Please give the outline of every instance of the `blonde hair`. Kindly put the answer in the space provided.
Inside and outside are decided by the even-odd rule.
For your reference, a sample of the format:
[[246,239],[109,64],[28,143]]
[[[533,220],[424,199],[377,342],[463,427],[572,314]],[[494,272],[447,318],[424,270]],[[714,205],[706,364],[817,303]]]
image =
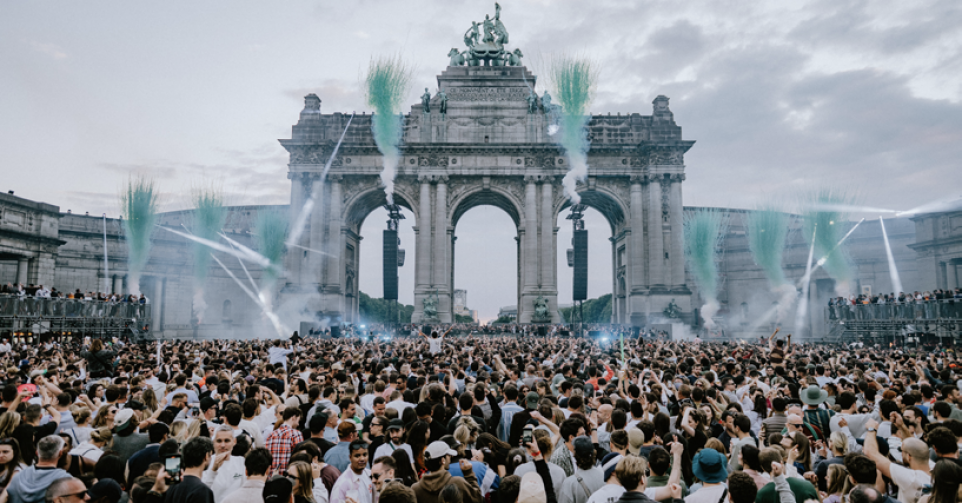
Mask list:
[[158,401],[155,393],[152,388],[148,388],[142,392],[142,401],[146,411],[148,411],[151,415],[156,412],[159,407]]
[[712,437],[706,441],[705,448],[711,449],[715,450],[724,456],[727,456],[727,451],[723,443],[718,438]]
[[113,426],[106,421],[107,413],[111,407],[115,407],[108,404],[106,405],[102,405],[98,410],[96,417],[92,426],[96,428]]
[[7,438],[12,436],[13,430],[19,426],[21,422],[21,415],[15,411],[8,411],[0,415],[0,438]]
[[109,446],[112,442],[113,436],[110,429],[103,427],[91,431],[90,436],[91,442],[98,443],[102,443],[105,448]]
[[848,443],[847,438],[844,433],[840,431],[835,431],[837,432],[832,433],[829,439],[829,445],[832,450],[839,453],[843,455],[848,453]]
[[186,438],[188,427],[187,423],[182,420],[176,420],[171,424],[169,432],[169,438],[173,439],[182,444],[182,443],[186,442]]
[[311,465],[302,461],[291,463],[288,469],[293,470],[296,474],[296,479],[297,485],[294,491],[294,496],[300,496],[309,501],[313,502],[313,473]]
[[845,486],[848,478],[848,474],[847,470],[843,464],[832,464],[828,466],[827,477],[827,491],[828,495],[842,494],[845,489]]
[[84,406],[79,405],[71,406],[69,410],[74,418],[75,423],[79,426],[84,425],[90,419],[91,415],[90,409]]

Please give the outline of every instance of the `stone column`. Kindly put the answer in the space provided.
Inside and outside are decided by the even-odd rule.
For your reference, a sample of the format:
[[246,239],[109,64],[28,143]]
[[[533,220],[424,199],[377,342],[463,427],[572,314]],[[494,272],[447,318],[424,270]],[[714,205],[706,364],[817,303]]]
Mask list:
[[450,276],[450,271],[448,267],[447,251],[450,240],[448,229],[446,212],[447,208],[446,201],[446,176],[439,176],[435,189],[434,222],[434,254],[432,263],[433,269],[433,275],[432,282],[438,296],[438,316],[442,322],[448,322],[451,314],[450,290],[447,283]]
[[628,277],[626,287],[629,292],[634,289],[643,287],[646,283],[645,278],[644,216],[642,185],[642,177],[635,176],[631,178],[630,193],[629,223],[631,231],[629,249],[627,254],[628,262],[626,266]]
[[28,283],[28,275],[29,263],[30,259],[27,257],[22,257],[18,259],[17,278],[17,283],[25,285]]
[[553,268],[555,251],[553,244],[554,215],[553,208],[553,186],[551,182],[547,180],[541,184],[542,196],[541,211],[540,244],[541,251],[540,256],[540,284],[542,290],[556,291],[556,287],[554,279],[556,272]]
[[112,293],[122,293],[123,289],[123,277],[121,276],[114,275],[112,282],[113,286],[112,289]]
[[652,174],[648,186],[648,248],[649,252],[648,263],[649,270],[648,279],[649,286],[660,285],[666,285],[664,264],[663,226],[661,196],[662,185],[660,175]]
[[672,174],[669,197],[670,224],[671,226],[669,254],[670,260],[671,279],[670,283],[674,289],[685,286],[684,235],[682,189],[682,183],[685,178],[685,174]]
[[[310,248],[317,250],[326,250],[324,236],[326,224],[326,211],[323,199],[316,202],[311,212],[309,230],[309,236]],[[318,287],[324,283],[324,277],[323,268],[325,261],[323,255],[316,253],[308,253],[307,258],[303,262],[308,269],[307,271],[302,270],[302,276],[309,278],[314,288]],[[321,186],[317,189],[326,197],[326,187]],[[311,290],[316,291],[313,287]]]
[[339,292],[343,290],[341,286],[342,252],[343,248],[341,230],[341,188],[339,175],[329,175],[328,179],[331,187],[329,200],[330,208],[328,216],[328,226],[327,253],[331,254],[327,256],[326,276],[325,281],[328,291]]
[[535,178],[528,176],[526,180],[525,215],[525,240],[523,253],[524,263],[524,283],[525,287],[523,291],[529,292],[535,289],[537,284],[538,268],[538,255],[537,228],[538,224],[537,207],[537,196],[536,198],[537,187]]
[[419,178],[421,183],[420,188],[419,207],[416,250],[416,283],[418,289],[425,289],[429,287],[431,282],[431,256],[432,222],[430,191],[430,181],[425,175]]
[[[312,175],[308,173],[288,173],[292,183],[290,218],[291,226],[296,223],[310,193],[312,185]],[[304,249],[290,247],[287,254],[286,267],[290,275],[286,283],[301,284],[302,272],[306,269]],[[310,230],[309,221],[304,223],[307,227],[303,231],[297,244],[306,247],[310,247]]]

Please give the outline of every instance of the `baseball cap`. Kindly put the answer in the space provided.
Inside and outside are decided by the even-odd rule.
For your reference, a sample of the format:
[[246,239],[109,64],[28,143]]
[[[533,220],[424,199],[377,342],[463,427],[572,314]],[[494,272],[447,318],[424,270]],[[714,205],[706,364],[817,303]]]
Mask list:
[[122,409],[116,413],[113,425],[115,429],[123,429],[127,427],[132,419],[134,414],[134,411],[130,409]]
[[143,403],[136,400],[129,400],[125,405],[125,407],[135,411],[145,410],[145,406]]
[[573,443],[575,455],[582,457],[590,455],[594,450],[594,446],[590,439],[586,436],[581,436],[575,438]]
[[89,489],[88,489],[87,493],[91,500],[95,500],[103,497],[107,497],[107,501],[117,503],[122,497],[123,491],[118,482],[112,479],[107,478],[100,480]]
[[278,475],[273,477],[265,483],[262,492],[262,498],[265,503],[287,503],[291,500],[291,496],[293,491],[293,482],[285,476]]
[[446,455],[457,456],[457,452],[450,448],[446,442],[440,441],[435,441],[428,445],[424,453],[425,460],[432,459],[437,459]]
[[388,430],[396,429],[399,430],[403,429],[404,425],[403,420],[399,419],[400,418],[390,419],[387,429]]
[[527,393],[525,400],[527,409],[536,410],[538,406],[540,399],[540,395],[536,392],[531,392]]
[[622,455],[615,453],[615,455],[606,457],[607,461],[603,465],[604,477],[603,481],[608,481],[614,472],[619,461],[620,461],[624,458]]
[[645,438],[644,432],[638,428],[632,428],[628,430],[628,439],[629,443],[628,448],[630,454],[637,455],[640,453],[640,447],[644,444]]

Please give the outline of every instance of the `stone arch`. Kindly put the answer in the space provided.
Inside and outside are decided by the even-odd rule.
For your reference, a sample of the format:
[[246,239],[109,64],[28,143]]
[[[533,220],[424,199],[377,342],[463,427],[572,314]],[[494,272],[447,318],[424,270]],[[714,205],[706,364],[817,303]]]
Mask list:
[[508,191],[497,187],[483,188],[480,184],[476,187],[458,195],[449,205],[448,212],[448,220],[455,229],[459,220],[468,210],[478,206],[492,206],[502,209],[514,221],[516,228],[520,228],[523,215],[523,205]]
[[[614,235],[619,227],[623,226],[627,221],[627,216],[629,213],[628,204],[624,201],[616,194],[606,188],[597,186],[593,188],[584,187],[577,191],[581,198],[581,203],[598,211],[605,217],[609,224]],[[566,209],[572,205],[570,199],[564,196],[556,206],[555,213],[556,219]]]
[[[388,203],[382,187],[374,185],[351,196],[344,204],[345,210],[343,214],[343,225],[358,233],[368,215],[378,208]],[[408,210],[414,215],[415,224],[420,219],[412,196],[403,191],[398,191],[397,186],[394,195],[395,203]]]

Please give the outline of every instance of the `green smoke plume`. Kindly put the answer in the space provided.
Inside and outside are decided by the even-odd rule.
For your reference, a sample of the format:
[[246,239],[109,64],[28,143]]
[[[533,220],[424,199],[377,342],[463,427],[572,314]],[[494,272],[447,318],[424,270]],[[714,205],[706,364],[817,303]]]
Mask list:
[[[804,215],[804,233],[811,245],[811,237],[814,233],[814,245],[816,261],[825,256],[824,268],[828,274],[838,282],[847,284],[851,282],[854,276],[851,262],[844,246],[837,246],[848,230],[847,221],[848,215],[842,208],[854,206],[856,202],[854,196],[840,189],[820,189],[813,194]],[[816,223],[818,232],[814,232]]]
[[719,279],[717,261],[719,249],[727,223],[725,216],[721,211],[706,209],[701,209],[691,212],[686,212],[684,220],[685,253],[691,273],[700,292],[706,303],[702,310],[702,316],[710,329],[714,324],[712,317],[720,308],[717,299],[718,283]]
[[257,213],[253,231],[254,240],[260,254],[269,260],[270,264],[264,271],[265,282],[271,282],[279,276],[285,249],[285,245],[288,227],[288,215],[284,212],[273,209],[267,209]]
[[158,193],[154,183],[151,179],[144,177],[130,178],[121,195],[122,214],[124,218],[123,227],[128,254],[128,279],[130,294],[140,294],[140,276],[149,258],[151,243],[151,238],[157,218],[158,200]]
[[411,71],[397,55],[393,57],[382,57],[371,61],[366,79],[368,104],[374,109],[372,124],[373,135],[378,148],[384,157],[384,165],[380,178],[385,187],[386,196],[389,204],[393,204],[394,178],[400,155],[399,146],[403,130],[403,118],[400,114],[403,99],[409,88],[411,79]]
[[763,269],[773,288],[785,284],[786,280],[782,266],[782,261],[789,224],[789,215],[770,206],[764,206],[756,210],[749,212],[746,217],[747,238],[750,250],[757,265]]
[[[214,189],[205,189],[196,191],[193,197],[195,208],[192,214],[191,232],[196,236],[211,241],[218,241],[217,235],[223,228],[227,216],[227,212],[222,194]],[[203,283],[207,276],[211,259],[210,249],[206,246],[193,241],[192,248],[194,271],[194,276],[198,283]]]
[[560,121],[557,142],[562,146],[568,159],[569,170],[562,182],[565,193],[574,205],[580,203],[580,197],[576,191],[577,182],[585,179],[588,173],[587,156],[589,144],[585,127],[589,119],[588,108],[592,99],[597,79],[597,72],[589,59],[563,56],[553,60],[551,68],[551,76],[554,86],[555,97],[561,108]]

